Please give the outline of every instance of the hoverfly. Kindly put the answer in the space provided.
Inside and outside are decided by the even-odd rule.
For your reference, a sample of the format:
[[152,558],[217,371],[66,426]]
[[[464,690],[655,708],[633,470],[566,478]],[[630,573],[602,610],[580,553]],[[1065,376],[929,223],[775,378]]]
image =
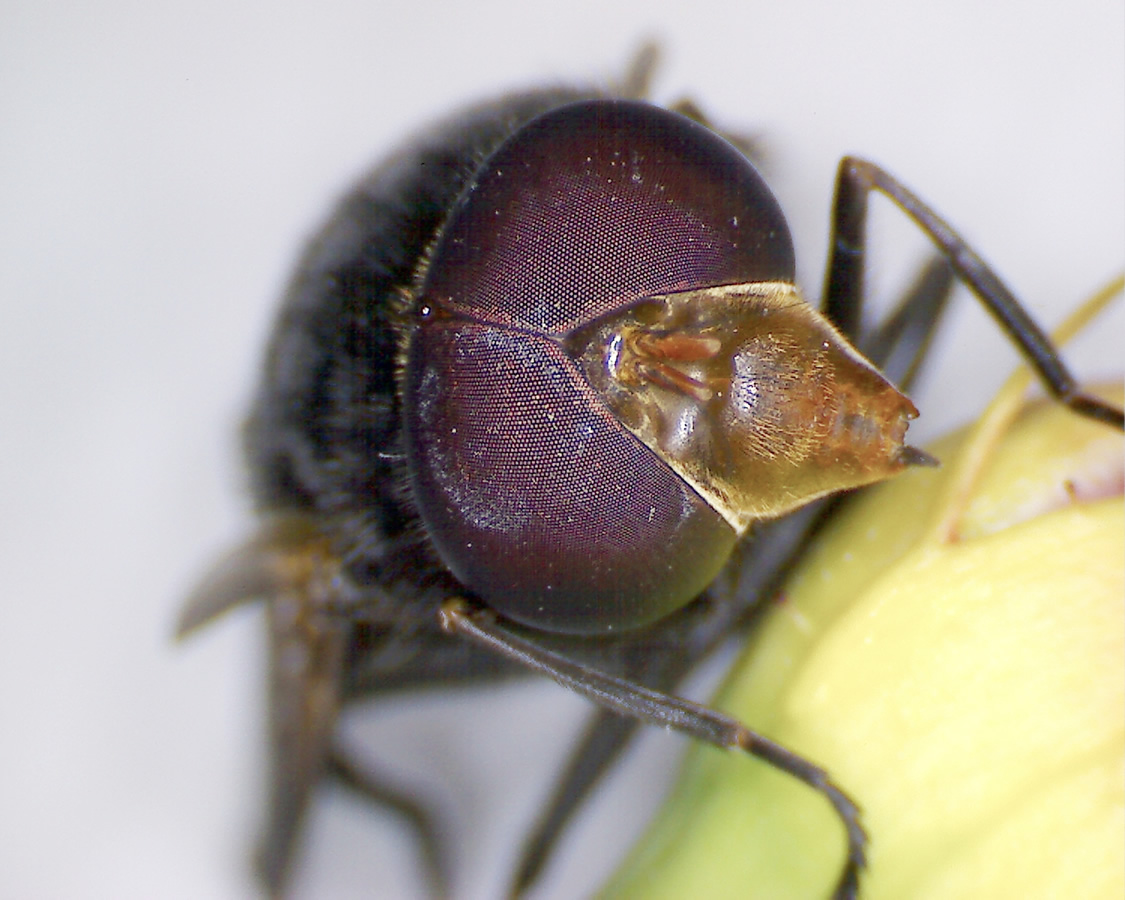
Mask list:
[[[722,713],[675,696],[677,683],[734,631],[745,627],[800,548],[822,498],[935,461],[904,441],[916,409],[898,387],[922,355],[955,277],[969,286],[1028,360],[1049,392],[1073,410],[1121,429],[1122,411],[1079,391],[1056,350],[1000,279],[939,215],[880,165],[849,157],[839,167],[825,292],[819,313],[795,285],[794,251],[783,213],[751,161],[692,108],[664,109],[640,100],[644,63],[621,96],[566,89],[530,91],[471,108],[439,124],[355,186],[309,245],[283,302],[244,437],[260,529],[210,573],[183,611],[181,634],[244,600],[264,600],[269,625],[271,750],[268,811],[258,867],[268,893],[284,891],[315,786],[328,776],[413,818],[424,838],[433,832],[414,802],[374,777],[336,741],[337,712],[348,702],[428,685],[478,683],[531,672],[546,675],[601,707],[527,845],[513,885],[517,893],[532,884],[566,823],[642,721],[762,759],[823,793],[839,815],[848,845],[834,894],[856,896],[867,844],[857,802],[822,769]],[[933,240],[939,254],[882,327],[861,329],[867,203],[872,191],[887,195]]]

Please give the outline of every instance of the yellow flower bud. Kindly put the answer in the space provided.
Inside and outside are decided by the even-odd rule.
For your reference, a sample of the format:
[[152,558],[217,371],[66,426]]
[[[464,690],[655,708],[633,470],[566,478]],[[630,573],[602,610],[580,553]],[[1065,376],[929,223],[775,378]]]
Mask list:
[[[1125,534],[1122,435],[1044,401],[1029,406],[973,469],[968,493],[958,494],[951,483],[966,476],[964,433],[930,448],[946,464],[939,470],[912,470],[855,498],[821,535],[732,672],[715,705],[823,767],[860,804],[870,842],[870,864],[860,883],[863,898],[1121,898],[1125,893]],[[740,756],[702,747],[693,749],[682,777],[658,819],[607,890],[609,897],[816,898],[828,896],[841,866],[845,838],[839,821],[823,797],[783,774]]]

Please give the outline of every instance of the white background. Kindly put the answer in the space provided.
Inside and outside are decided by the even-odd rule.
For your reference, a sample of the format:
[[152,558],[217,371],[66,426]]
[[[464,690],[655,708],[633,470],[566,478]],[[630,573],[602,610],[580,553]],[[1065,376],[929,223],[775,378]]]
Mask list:
[[[234,439],[273,307],[301,241],[349,179],[420,123],[464,101],[554,79],[607,81],[618,75],[642,37],[657,36],[667,48],[656,99],[695,98],[717,122],[769,138],[768,176],[791,219],[804,283],[815,297],[823,263],[833,166],[843,152],[863,153],[889,166],[965,231],[1046,324],[1120,268],[1125,246],[1124,5],[1118,0],[1055,2],[678,2],[391,2],[250,3],[243,0],[79,4],[7,0],[0,8],[0,700],[0,898],[235,898],[255,895],[243,860],[258,820],[261,645],[254,613],[237,614],[182,647],[168,638],[179,601],[211,557],[250,528]],[[353,735],[408,778],[447,798],[451,826],[460,834],[458,897],[493,897],[583,705],[544,684],[470,701],[429,704],[421,717],[404,707],[352,725]],[[412,847],[393,823],[333,794],[318,810],[296,893],[302,897],[415,896],[420,887]],[[660,736],[648,742],[632,778],[600,804],[574,837],[543,896],[579,896],[604,875],[665,783],[681,743]],[[918,394],[923,435],[973,415],[1016,358],[965,296],[939,350],[941,362]],[[1122,331],[1119,313],[1069,354],[1081,373],[1119,373]],[[904,278],[920,247],[893,214],[880,220],[883,288]]]

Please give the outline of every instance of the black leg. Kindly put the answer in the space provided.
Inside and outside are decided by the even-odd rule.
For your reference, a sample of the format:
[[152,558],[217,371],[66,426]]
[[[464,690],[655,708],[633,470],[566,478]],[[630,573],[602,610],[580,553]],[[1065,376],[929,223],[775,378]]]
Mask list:
[[920,367],[924,363],[941,317],[948,305],[955,279],[954,270],[944,258],[938,256],[923,267],[910,289],[890,316],[870,333],[859,340],[859,348],[900,389],[907,390],[917,377]]
[[178,624],[178,636],[186,635],[214,617],[239,604],[265,599],[269,634],[269,728],[268,811],[257,859],[258,874],[268,895],[283,895],[311,797],[322,775],[342,699],[344,671],[352,625],[337,613],[334,586],[340,564],[313,518],[296,514],[268,520],[255,537],[219,563],[188,601]]
[[869,192],[878,190],[905,212],[933,241],[961,280],[969,287],[1003,329],[1052,395],[1077,413],[1125,430],[1125,415],[1120,408],[1080,391],[1054,346],[998,276],[938,214],[888,172],[873,163],[852,157],[842,159],[838,173],[833,213],[833,233],[826,276],[824,307],[827,314],[847,334],[857,333],[863,289],[866,242],[866,217]]
[[346,626],[340,620],[315,614],[315,600],[310,595],[293,593],[269,599],[267,603],[270,636],[269,763],[269,804],[265,831],[257,857],[259,875],[268,894],[275,897],[284,893],[309,803],[323,772],[327,753],[335,730],[341,697],[340,688],[348,636]]
[[560,839],[576,812],[624,750],[639,725],[635,719],[628,719],[599,709],[590,717],[581,739],[570,756],[566,768],[556,783],[554,792],[523,846],[510,891],[510,897],[519,897],[536,881],[557,847]]
[[[809,505],[782,519],[761,524],[741,549],[728,574],[693,604],[622,646],[619,658],[603,651],[598,667],[626,676],[628,680],[671,692],[689,670],[710,656],[719,646],[746,633],[769,607],[768,599],[774,596],[815,530],[839,498],[832,498]],[[525,842],[513,882],[513,894],[518,895],[534,884],[551,858],[572,818],[628,744],[640,723],[602,710],[591,719],[536,825]],[[888,334],[885,346],[889,349],[910,336],[904,331],[897,337]],[[559,648],[565,655],[581,648]]]
[[543,648],[506,627],[491,610],[454,597],[442,608],[442,624],[447,632],[465,637],[554,680],[558,683],[612,712],[653,725],[673,729],[718,747],[743,751],[787,772],[824,795],[830,802],[845,826],[848,846],[847,857],[835,891],[836,898],[855,897],[859,871],[865,866],[866,835],[859,821],[859,810],[852,800],[830,780],[826,772],[779,745],[753,732],[735,719],[699,704],[656,691],[598,671]]
[[326,762],[326,773],[346,788],[373,804],[394,814],[405,822],[414,835],[421,853],[423,867],[433,898],[448,897],[448,875],[449,867],[445,852],[447,844],[441,838],[440,831],[430,810],[413,795],[397,786],[389,779],[356,765],[340,747],[334,746],[329,752]]

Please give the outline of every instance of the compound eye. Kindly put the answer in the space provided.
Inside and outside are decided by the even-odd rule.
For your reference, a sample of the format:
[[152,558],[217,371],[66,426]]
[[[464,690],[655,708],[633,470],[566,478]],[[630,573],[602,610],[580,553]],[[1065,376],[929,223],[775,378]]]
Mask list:
[[701,287],[792,279],[794,253],[778,204],[748,162],[725,142],[689,119],[644,104],[604,101],[562,106],[521,129],[485,163],[452,212],[430,260],[404,370],[404,416],[414,498],[432,541],[446,565],[465,586],[501,612],[535,628],[574,633],[601,633],[646,624],[691,601],[716,577],[739,534],[694,487],[624,425],[591,384],[581,362],[582,338],[601,320],[654,296]]
[[454,210],[431,263],[425,289],[426,300],[473,318],[557,336],[646,296],[722,284],[794,280],[793,246],[784,216],[765,183],[741,153],[698,123],[663,109],[635,102],[602,101],[567,105],[536,119],[518,132],[487,161]]
[[426,371],[420,380],[411,451],[416,496],[422,503],[429,533],[445,562],[461,582],[509,617],[541,629],[592,634],[639,625],[668,613],[700,592],[720,568],[733,546],[735,532],[672,470],[603,411],[556,344],[516,332],[460,323],[426,330],[417,340],[417,352],[426,357]]

